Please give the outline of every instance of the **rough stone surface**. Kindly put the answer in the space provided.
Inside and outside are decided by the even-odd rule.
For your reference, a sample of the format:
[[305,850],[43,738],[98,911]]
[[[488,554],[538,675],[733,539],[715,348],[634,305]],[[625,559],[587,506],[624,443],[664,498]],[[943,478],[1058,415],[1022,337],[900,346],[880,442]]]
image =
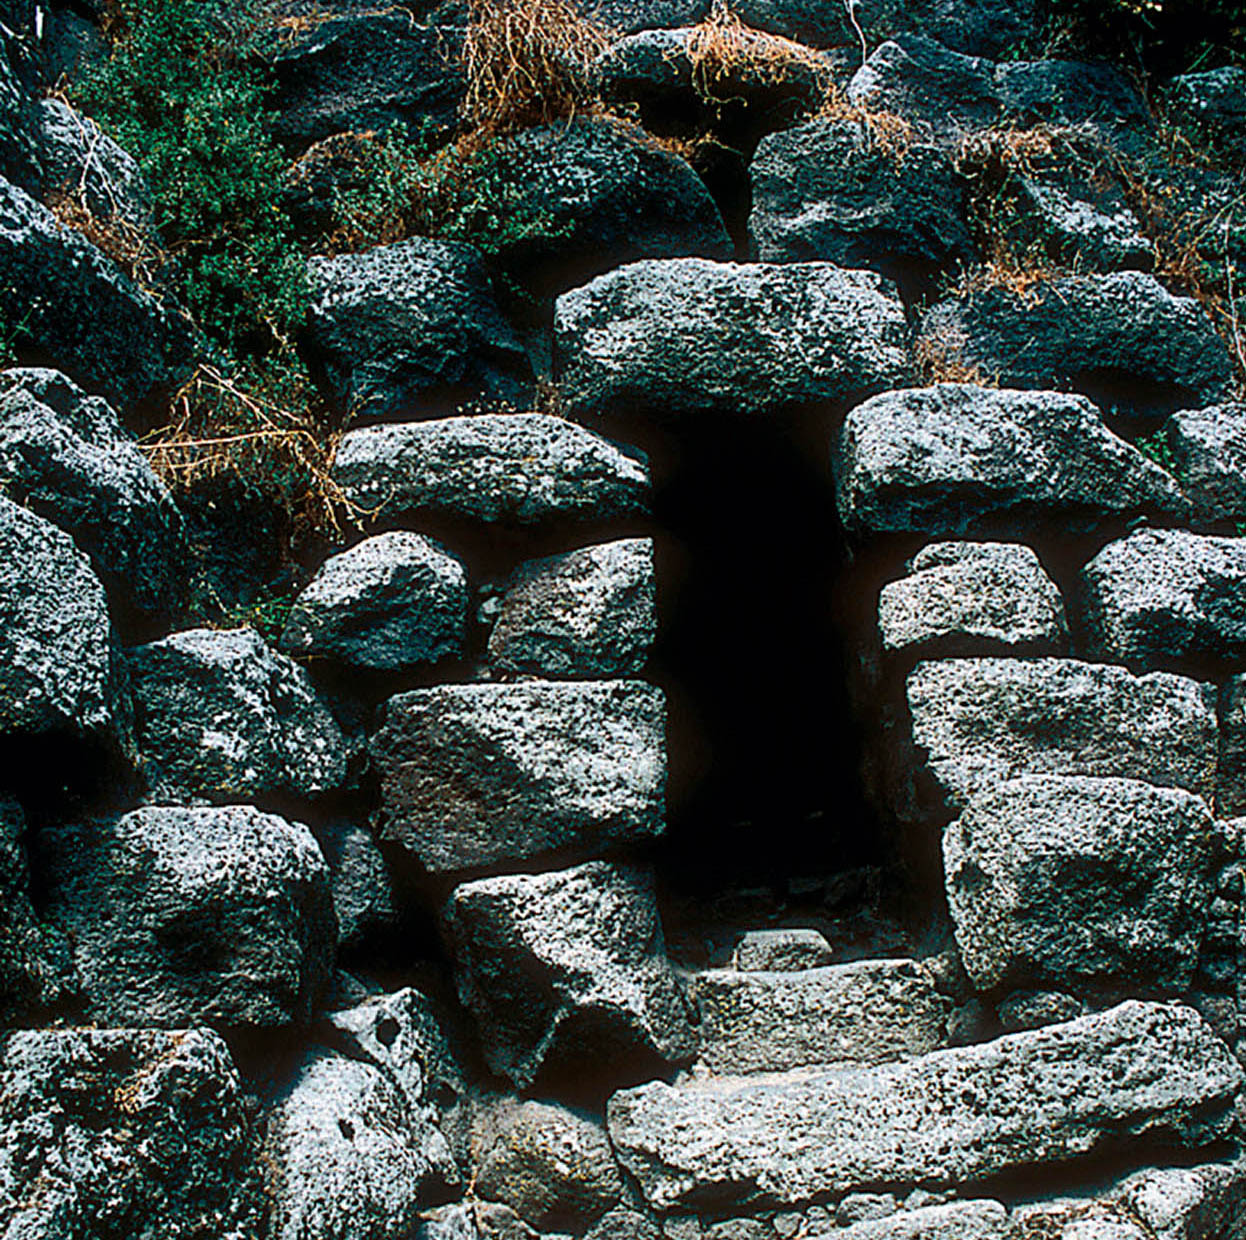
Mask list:
[[475,1187],[482,1197],[509,1205],[531,1226],[545,1232],[560,1230],[580,1231],[585,1223],[595,1221],[619,1202],[624,1183],[602,1124],[583,1114],[553,1103],[504,1101],[491,1109],[483,1125],[480,1165]]
[[883,586],[879,601],[879,623],[884,651],[889,653],[962,655],[1012,652],[1019,654],[1063,654],[1068,638],[1062,598],[1032,549],[1021,544],[945,542],[930,544],[907,563],[907,576]]
[[531,368],[523,345],[496,305],[481,255],[471,246],[459,242],[416,238],[356,253],[310,260],[313,297],[308,323],[310,345],[323,369],[331,399],[357,423],[443,416],[469,402],[529,404],[532,393]]
[[0,176],[28,189],[35,189],[42,177],[37,136],[37,117],[36,106],[14,65],[9,42],[5,40],[0,43]]
[[382,836],[411,850],[430,871],[445,873],[569,854],[579,856],[657,836],[664,828],[664,697],[659,689],[639,681],[576,683],[533,681],[514,684],[447,685],[411,691],[390,700],[370,750],[382,787]]
[[1164,439],[1171,454],[1173,470],[1192,503],[1196,516],[1205,521],[1235,521],[1246,517],[1246,404],[1231,403],[1200,410],[1179,411],[1164,426]]
[[126,652],[135,703],[141,769],[155,796],[176,800],[203,798],[215,801],[234,801],[280,794],[310,796],[338,788],[346,774],[345,741],[336,722],[318,696],[306,673],[288,658],[273,652],[252,628],[230,630],[190,629]]
[[398,918],[398,901],[392,880],[379,847],[367,827],[350,821],[338,819],[315,826],[315,834],[330,871],[333,902],[338,928],[338,943],[340,948],[355,948],[367,943],[374,935],[383,934],[393,928]]
[[966,1188],[993,1177],[1125,1148],[1145,1135],[1194,1149],[1224,1136],[1232,1125],[1231,1103],[1242,1083],[1242,1068],[1191,1008],[1132,1002],[1068,1023],[899,1063],[771,1079],[675,1087],[657,1082],[616,1093],[607,1108],[610,1134],[624,1167],[635,1175],[649,1203],[662,1211],[694,1204],[799,1203],[887,1184]]
[[557,678],[582,676],[604,678],[640,673],[656,635],[655,583],[652,539],[629,539],[591,546],[523,564],[505,585],[487,646],[491,665],[497,671]]
[[735,968],[742,971],[792,972],[829,965],[832,960],[832,950],[822,933],[814,929],[786,928],[775,930],[759,930],[747,932],[736,946],[733,961]]
[[467,615],[467,573],[461,560],[428,538],[410,532],[390,532],[370,538],[327,560],[294,602],[279,643],[288,654],[333,658],[351,666],[381,671],[403,671],[463,654]]
[[0,667],[0,735],[58,733],[96,738],[109,745],[128,745],[130,733],[128,703],[124,696],[124,676],[115,654],[105,593],[84,555],[76,549],[70,536],[49,522],[0,496]]
[[1246,153],[1246,69],[1239,66],[1225,66],[1217,69],[1178,76],[1169,83],[1166,93],[1168,103],[1175,113],[1203,137],[1232,153]]
[[845,526],[854,534],[923,532],[931,537],[1002,531],[1011,537],[1039,526],[1083,530],[1148,514],[1182,514],[1185,501],[1172,477],[1106,428],[1096,408],[1086,398],[1059,393],[992,390],[964,384],[942,384],[879,395],[852,410],[834,442],[833,458],[839,511]]
[[1231,1160],[1188,1167],[1165,1167],[1146,1169],[1126,1178],[1120,1185],[1118,1201],[1152,1231],[1157,1240],[1241,1240],[1246,1234],[1246,1162],[1240,1156]]
[[1002,1031],[1011,1032],[1033,1029],[1074,1019],[1086,1013],[1085,1003],[1073,996],[1055,991],[1038,991],[1029,990],[1014,992],[995,1006]]
[[873,1063],[930,1052],[946,1044],[945,1003],[936,992],[932,975],[918,963],[907,959],[856,962],[792,972],[751,972],[712,970],[689,975],[688,992],[698,1011],[701,1048],[699,1063],[714,1074],[782,1071],[808,1064]]
[[718,209],[702,181],[684,159],[664,149],[638,127],[615,120],[591,118],[524,130],[495,149],[500,182],[513,196],[507,207],[521,218],[539,219],[539,227],[504,238],[497,259],[538,297],[552,296],[617,266],[639,259],[662,259],[696,255],[718,259],[729,257],[733,249]]
[[48,917],[68,933],[91,1014],[102,1022],[174,1028],[193,1023],[272,1027],[307,1021],[330,973],[336,934],[327,866],[308,828],[245,806],[214,808],[148,807],[121,816],[50,828],[41,839],[52,885]]
[[793,406],[852,402],[908,377],[907,332],[902,307],[890,287],[875,273],[843,270],[827,263],[770,265],[722,263],[694,258],[631,263],[558,298],[555,314],[556,347],[564,399],[573,417],[638,412],[667,417],[678,413],[716,411],[761,414]]
[[369,510],[386,504],[386,513],[421,513],[475,522],[531,525],[554,520],[603,520],[645,512],[649,501],[649,474],[645,457],[560,418],[540,414],[488,415],[360,429],[344,435],[333,472],[348,497]]
[[818,119],[764,138],[750,167],[753,204],[748,227],[759,258],[767,262],[823,260],[854,268],[867,267],[896,278],[915,268],[928,271],[971,256],[973,249],[967,223],[966,188],[947,153],[932,145],[911,145],[901,158],[879,144],[864,121]]
[[445,1198],[448,1188],[459,1180],[447,1143],[428,1113],[412,1113],[401,1096],[374,1067],[353,1060],[316,1051],[307,1056],[268,1113],[264,1152],[273,1207],[267,1234],[274,1240],[309,1240],[313,1237],[340,1237],[344,1240],[407,1240],[418,1223],[420,1207]]
[[943,852],[949,904],[963,966],[977,989],[1027,985],[1121,993],[1183,993],[1192,982],[1212,888],[1212,816],[1205,802],[1191,793],[1126,779],[1028,775],[979,792],[944,833]]
[[650,1215],[625,1206],[618,1206],[603,1216],[585,1235],[585,1240],[661,1240],[662,1232],[658,1224]]
[[1072,388],[1100,398],[1120,386],[1128,395],[1119,403],[1136,412],[1167,411],[1196,404],[1209,404],[1229,393],[1231,369],[1228,350],[1204,309],[1193,299],[1172,294],[1152,275],[1130,271],[1103,275],[1063,276],[1041,281],[1023,295],[1001,286],[984,289],[967,298],[942,301],[926,312],[921,325],[922,339],[955,349],[958,361],[1007,386],[1030,389]]
[[989,1200],[975,1200],[931,1206],[899,1212],[883,1219],[864,1221],[833,1233],[835,1240],[1004,1240],[1008,1235],[1008,1212],[1001,1203]]
[[479,880],[457,887],[445,911],[459,969],[459,995],[477,1019],[488,1066],[524,1089],[546,1069],[596,1071],[606,1062],[625,1073],[633,1059],[690,1060],[696,1044],[684,997],[668,963],[650,875],[641,870],[597,861],[567,870],[539,875],[517,875]]
[[1130,778],[1195,792],[1211,804],[1216,770],[1217,727],[1213,686],[1163,672],[1136,676],[1121,667],[1069,660],[976,658],[919,663],[907,679],[907,693],[915,744],[926,753],[926,771],[949,807],[961,808],[978,792],[1021,774],[1084,775]]
[[342,131],[385,130],[396,123],[407,125],[416,134],[427,124],[433,132],[449,130],[457,121],[457,110],[464,94],[464,79],[455,61],[462,45],[460,30],[421,23],[407,9],[366,7],[355,13],[340,5],[318,14],[310,21],[278,32],[271,62],[275,80],[273,132],[287,147],[298,149]]
[[211,1219],[211,1235],[226,1238],[258,1234],[263,1212],[251,1131],[229,1050],[218,1035],[204,1028],[174,1031],[83,1029],[20,1030],[0,1038],[0,1231],[11,1240],[90,1237],[94,1240],[198,1240]]
[[1081,578],[1083,618],[1089,652],[1093,658],[1141,667],[1184,665],[1200,668],[1239,665],[1246,654],[1246,539],[1203,536],[1179,530],[1141,530],[1105,547],[1084,567]]
[[82,235],[61,226],[49,210],[6,181],[0,181],[0,318],[22,326],[18,348],[35,350],[89,391],[103,396],[123,413],[172,392],[188,372],[194,350],[192,332],[185,320],[164,310],[153,295],[139,288]]
[[1228,679],[1222,689],[1219,702],[1220,742],[1219,762],[1216,777],[1216,810],[1219,815],[1226,818],[1246,814],[1246,675],[1235,675]]
[[67,531],[90,559],[102,582],[113,592],[121,606],[146,615],[171,611],[181,600],[187,551],[182,518],[166,487],[157,478],[133,438],[122,429],[116,414],[102,398],[89,397],[68,378],[50,370],[16,369],[0,373],[0,482],[9,496]]

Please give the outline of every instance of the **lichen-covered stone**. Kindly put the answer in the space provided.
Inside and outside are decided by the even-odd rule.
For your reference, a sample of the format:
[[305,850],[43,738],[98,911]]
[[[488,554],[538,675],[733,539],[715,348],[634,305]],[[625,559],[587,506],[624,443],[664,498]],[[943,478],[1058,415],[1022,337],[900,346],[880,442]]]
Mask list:
[[1079,531],[1126,521],[1141,515],[1181,515],[1187,504],[1172,476],[1106,428],[1097,409],[1083,397],[1060,393],[988,389],[972,385],[947,383],[881,394],[852,409],[836,438],[832,451],[838,506],[842,521],[852,534],[911,533],[950,537],[992,532],[1013,538],[1037,528]]
[[656,634],[655,585],[652,539],[626,539],[588,547],[522,564],[503,587],[488,645],[490,664],[497,671],[549,677],[581,677],[608,678],[641,672]]
[[383,726],[371,742],[371,753],[382,784],[382,837],[403,844],[433,873],[455,872],[567,856],[580,857],[658,836],[664,830],[665,708],[661,690],[639,681],[580,683],[528,681],[514,684],[445,685],[403,693],[386,703]]
[[1197,1013],[1186,1007],[1131,1002],[1063,1025],[1007,1036],[987,1044],[942,1051],[900,1063],[774,1078],[673,1086],[658,1082],[619,1092],[609,1101],[608,1126],[616,1151],[652,1206],[663,1211],[710,1202],[721,1206],[751,1203],[798,1204],[885,1184],[955,1187],[961,1193],[982,1181],[1128,1148],[1143,1135],[1193,1149],[1221,1140],[1233,1124],[1231,1105],[1242,1084],[1242,1069]]
[[908,335],[902,306],[889,285],[873,272],[843,270],[829,263],[737,264],[690,258],[631,263],[561,296],[556,303],[555,328],[559,377],[568,412],[581,417],[634,413],[657,418],[692,412],[772,413],[793,406],[846,404],[909,378]]
[[614,1073],[631,1073],[641,1061],[651,1072],[655,1061],[682,1062],[691,1058],[697,1044],[684,996],[667,960],[650,874],[636,868],[594,861],[569,870],[481,879],[456,888],[444,912],[458,967],[460,997],[476,1018],[489,1067],[524,1089],[547,1072],[584,1075],[613,1064]]
[[140,767],[155,796],[167,800],[239,801],[277,794],[309,796],[339,788],[347,774],[344,736],[305,672],[288,657],[273,652],[252,628],[228,630],[189,629],[126,652],[137,714]]
[[576,521],[605,520],[644,513],[649,505],[649,471],[644,456],[563,419],[541,414],[463,417],[359,429],[344,435],[334,466],[334,475],[348,497],[370,511],[384,507],[386,515],[416,513],[477,523],[532,525],[558,520]]
[[443,547],[419,534],[397,531],[377,535],[326,561],[295,600],[279,641],[282,649],[291,655],[333,658],[351,666],[380,671],[402,671],[462,655],[467,621],[467,572],[462,562]]
[[233,1026],[273,1027],[308,1021],[331,972],[336,934],[328,869],[309,829],[243,805],[217,808],[147,807],[119,817],[57,826],[44,832],[41,841],[50,888],[49,919],[68,934],[89,1011],[96,1020],[112,1024],[174,1028],[193,1023]]
[[1132,780],[1078,776],[1024,776],[980,791],[943,835],[943,852],[949,904],[963,967],[978,989],[1026,985],[1118,993],[1182,993],[1191,984],[1211,894],[1213,820],[1205,801],[1191,793]]

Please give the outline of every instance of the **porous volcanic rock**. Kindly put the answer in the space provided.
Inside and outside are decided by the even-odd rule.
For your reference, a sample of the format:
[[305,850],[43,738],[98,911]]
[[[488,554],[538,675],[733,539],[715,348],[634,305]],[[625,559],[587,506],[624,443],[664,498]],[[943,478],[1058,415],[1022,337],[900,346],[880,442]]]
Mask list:
[[1246,520],[1246,404],[1229,403],[1198,410],[1179,411],[1170,418],[1163,428],[1164,440],[1171,455],[1172,469],[1193,506],[1195,516],[1205,522]]

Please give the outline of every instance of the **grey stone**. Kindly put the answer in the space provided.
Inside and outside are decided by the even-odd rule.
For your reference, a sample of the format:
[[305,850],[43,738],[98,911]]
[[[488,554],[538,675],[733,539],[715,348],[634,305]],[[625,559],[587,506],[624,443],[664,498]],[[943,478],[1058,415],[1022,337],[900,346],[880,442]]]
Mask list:
[[1217,727],[1213,686],[1164,672],[1135,676],[1122,667],[1069,660],[977,658],[919,663],[907,679],[906,694],[913,723],[913,742],[926,753],[925,770],[949,809],[961,809],[977,793],[1019,775],[1085,775],[1129,778],[1195,792],[1211,804],[1216,771]]
[[1100,275],[1056,276],[1039,282],[1023,294],[999,285],[935,304],[922,318],[921,339],[956,343],[959,362],[1015,389],[1077,389],[1095,395],[1111,390],[1114,379],[1129,382],[1131,412],[1169,411],[1194,404],[1209,404],[1227,395],[1232,384],[1229,351],[1203,307],[1192,298],[1174,295],[1151,274],[1129,271]]
[[0,664],[5,668],[0,687],[0,735],[58,733],[85,737],[129,751],[131,724],[123,670],[115,651],[105,593],[84,555],[76,549],[69,534],[0,495]]
[[584,0],[579,6],[583,12],[601,22],[609,29],[623,35],[649,30],[687,26],[699,22],[709,15],[711,0]]
[[735,949],[733,961],[735,968],[745,971],[792,972],[829,965],[832,960],[832,949],[821,932],[810,928],[783,928],[785,929],[751,931],[742,936]]
[[550,297],[624,263],[640,259],[664,259],[695,255],[718,259],[730,257],[733,248],[719,211],[705,185],[685,160],[662,147],[637,126],[616,119],[588,117],[525,130],[497,144],[491,152],[500,188],[508,194],[507,211],[539,222],[538,226],[502,237],[496,260],[524,287],[539,298]]
[[0,373],[0,482],[9,496],[66,530],[89,557],[101,581],[112,591],[121,607],[147,616],[170,612],[181,603],[188,552],[182,518],[166,487],[158,480],[133,438],[123,429],[115,412],[99,397],[89,397],[67,377],[51,370],[15,369]]
[[555,306],[555,333],[559,375],[566,408],[573,417],[640,412],[659,417],[709,411],[761,414],[801,405],[847,403],[906,380],[910,372],[904,311],[890,286],[873,272],[843,270],[828,263],[779,264],[734,264],[691,258],[629,264],[561,296]]
[[1215,807],[1219,816],[1226,818],[1246,814],[1246,675],[1236,675],[1228,678],[1221,691],[1219,705],[1220,748],[1216,779]]
[[393,883],[379,847],[367,827],[341,818],[316,825],[315,834],[330,871],[333,904],[338,927],[338,943],[340,948],[358,948],[372,936],[392,929],[398,921],[398,906]]
[[1246,1234],[1246,1161],[1239,1156],[1222,1162],[1201,1164],[1191,1167],[1166,1167],[1145,1169],[1127,1178],[1120,1184],[1117,1200],[1147,1227],[1156,1240],[1241,1240]]
[[61,226],[51,212],[21,190],[0,179],[0,320],[18,327],[17,349],[35,351],[92,393],[102,395],[123,414],[172,394],[189,372],[196,346],[189,321],[163,307],[155,295],[140,288],[82,235]]
[[615,540],[523,564],[505,585],[488,643],[489,662],[496,671],[548,677],[581,677],[608,678],[641,672],[656,634],[655,587],[652,538]]
[[1140,667],[1187,665],[1201,668],[1239,665],[1246,654],[1246,539],[1197,535],[1181,530],[1140,530],[1103,548],[1084,568],[1081,576],[1083,620],[1088,651],[1093,658]]
[[488,1066],[524,1089],[546,1069],[593,1071],[640,1054],[675,1062],[690,1060],[696,1045],[685,1000],[667,959],[650,876],[642,870],[595,861],[560,872],[490,878],[463,884],[454,891],[445,913],[458,965],[460,997],[477,1019]]
[[852,534],[917,532],[946,537],[998,532],[1012,538],[1033,529],[1088,530],[1146,515],[1181,515],[1187,506],[1173,477],[1107,429],[1095,407],[1086,398],[1061,393],[994,390],[963,384],[941,384],[879,395],[851,410],[834,443],[833,458],[839,513]]
[[1049,1201],[1019,1207],[1013,1211],[1011,1237],[1038,1235],[1056,1240],[1149,1240],[1153,1234],[1138,1220],[1127,1215],[1115,1205],[1107,1202],[1089,1201],[1074,1198]]
[[1122,130],[1148,130],[1151,124],[1150,113],[1138,89],[1123,72],[1106,63],[1089,63],[1056,58],[1047,58],[1033,61],[1001,62],[995,68],[994,73],[1006,121],[1015,126],[1054,125],[1072,127],[1095,127],[1108,136]]
[[14,62],[15,45],[7,39],[0,41],[0,176],[30,190],[36,189],[42,178],[37,130],[37,113],[35,103]]
[[588,1230],[584,1240],[661,1240],[662,1232],[659,1226],[650,1215],[641,1212],[622,1204],[609,1211]]
[[406,1240],[418,1224],[420,1207],[444,1198],[459,1178],[445,1140],[428,1113],[412,1112],[402,1097],[374,1067],[346,1058],[315,1051],[302,1060],[290,1084],[267,1111],[263,1161],[268,1168],[272,1208],[267,1235],[273,1240],[304,1240],[311,1237],[340,1237],[344,1240]]
[[1016,1032],[1068,1021],[1085,1014],[1086,1008],[1082,1001],[1073,996],[1059,992],[1026,990],[1013,992],[997,1005],[997,1015],[1003,1032]]
[[360,429],[344,435],[334,466],[334,476],[350,499],[370,510],[384,505],[387,515],[417,513],[476,522],[531,525],[555,520],[605,520],[644,513],[649,505],[649,474],[646,458],[561,418],[539,414],[464,417]]
[[883,586],[879,600],[879,622],[884,652],[913,655],[1013,653],[1022,654],[1062,654],[1067,647],[1068,637],[1062,598],[1032,549],[1021,544],[945,542],[928,545],[906,564],[907,576]]
[[861,1222],[833,1234],[836,1240],[1007,1240],[1008,1212],[1000,1202],[989,1200],[972,1200],[924,1207],[892,1214],[885,1218]]
[[618,1203],[623,1190],[623,1181],[603,1126],[585,1115],[551,1102],[503,1100],[488,1113],[480,1139],[481,1155],[475,1187],[482,1197],[509,1205],[531,1226],[545,1232],[564,1229],[579,1231],[585,1222],[595,1221]]
[[289,654],[333,658],[351,666],[380,671],[404,671],[463,654],[467,619],[467,572],[462,562],[440,545],[418,534],[398,531],[379,534],[326,561],[296,599],[281,636],[280,647]]
[[529,681],[515,684],[444,685],[399,695],[386,703],[383,726],[370,743],[373,762],[381,780],[382,838],[403,844],[432,872],[449,873],[569,855],[583,857],[613,846],[654,838],[664,830],[665,708],[661,690],[639,681],[572,683]]
[[834,1221],[840,1227],[847,1227],[860,1222],[874,1221],[895,1214],[898,1208],[896,1197],[889,1193],[854,1193],[846,1196],[836,1207]]
[[948,899],[958,948],[967,974],[980,991],[1006,986],[1045,985],[1068,991],[1180,993],[1189,988],[1197,964],[1200,940],[1211,897],[1213,820],[1205,801],[1191,793],[1126,779],[1043,775],[1012,779],[979,792],[943,834],[943,852]]
[[698,1009],[701,1046],[699,1064],[713,1074],[776,1072],[811,1064],[872,1063],[927,1053],[946,1044],[946,1003],[935,990],[933,977],[918,963],[910,960],[871,960],[791,972],[744,972],[717,969],[688,975],[688,994]]
[[971,256],[973,247],[967,223],[966,184],[954,169],[950,155],[936,146],[918,143],[897,154],[878,142],[865,120],[817,119],[764,138],[751,164],[752,204],[748,230],[760,258],[767,262],[822,260],[848,267],[868,267],[895,278],[915,267],[928,271]]
[[339,788],[347,774],[344,736],[304,671],[288,657],[273,652],[252,628],[229,630],[189,629],[126,652],[138,717],[138,743],[141,769],[155,796],[168,800],[236,801],[278,794],[309,796]]
[[1198,135],[1231,153],[1246,153],[1246,69],[1239,66],[1225,66],[1215,69],[1178,76],[1169,83],[1165,93],[1168,106],[1176,116],[1194,129]]
[[1199,519],[1210,522],[1246,520],[1246,404],[1231,403],[1200,410],[1179,411],[1163,427],[1164,439],[1171,455],[1172,468]]
[[309,345],[323,368],[329,394],[337,407],[358,423],[444,416],[469,403],[528,405],[533,397],[531,366],[520,339],[496,306],[481,254],[468,244],[419,237],[353,254],[311,260],[309,270],[314,293],[308,319]]
[[1242,1082],[1242,1068],[1191,1008],[1132,1002],[1069,1023],[893,1064],[773,1078],[678,1086],[655,1082],[614,1094],[608,1106],[608,1128],[618,1156],[654,1208],[669,1210],[691,1204],[799,1203],[887,1185],[920,1184],[966,1191],[992,1177],[1129,1148],[1143,1136],[1194,1149],[1225,1137],[1233,1125],[1232,1104]]
[[274,79],[272,131],[283,144],[296,150],[325,137],[345,131],[385,130],[396,124],[408,125],[414,133],[447,133],[456,123],[467,83],[457,61],[462,44],[462,31],[416,20],[408,9],[379,9],[369,5],[358,11],[339,5],[275,30],[269,59]]
[[227,1240],[260,1234],[263,1210],[252,1136],[236,1072],[224,1040],[208,1029],[177,1030],[75,1028],[14,1031],[0,1040],[0,1231],[11,1240],[198,1240],[207,1234]]
[[40,837],[51,887],[47,916],[68,933],[90,1013],[101,1022],[174,1028],[191,1023],[236,1026],[274,1027],[307,1021],[330,976],[336,934],[327,866],[309,829],[243,805],[218,808],[147,807],[121,816],[47,828]]

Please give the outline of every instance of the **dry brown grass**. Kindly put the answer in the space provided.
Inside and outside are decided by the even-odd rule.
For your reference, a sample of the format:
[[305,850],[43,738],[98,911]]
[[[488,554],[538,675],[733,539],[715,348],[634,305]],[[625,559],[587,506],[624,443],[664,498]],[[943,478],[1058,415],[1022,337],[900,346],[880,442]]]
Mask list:
[[832,83],[827,86],[821,106],[815,114],[815,118],[854,123],[860,125],[874,148],[891,159],[898,165],[902,164],[915,139],[915,129],[909,121],[890,110],[873,108],[865,104],[852,102],[838,85]]
[[958,383],[995,388],[1000,386],[999,377],[986,374],[977,363],[968,363],[963,355],[967,340],[963,333],[948,327],[943,327],[918,337],[914,347],[914,358],[918,375],[923,385],[942,383]]
[[507,134],[526,127],[551,123],[591,109],[597,100],[592,78],[592,63],[610,42],[606,29],[582,16],[568,0],[470,0],[470,14],[462,58],[468,88],[462,112],[468,125],[481,139]]

